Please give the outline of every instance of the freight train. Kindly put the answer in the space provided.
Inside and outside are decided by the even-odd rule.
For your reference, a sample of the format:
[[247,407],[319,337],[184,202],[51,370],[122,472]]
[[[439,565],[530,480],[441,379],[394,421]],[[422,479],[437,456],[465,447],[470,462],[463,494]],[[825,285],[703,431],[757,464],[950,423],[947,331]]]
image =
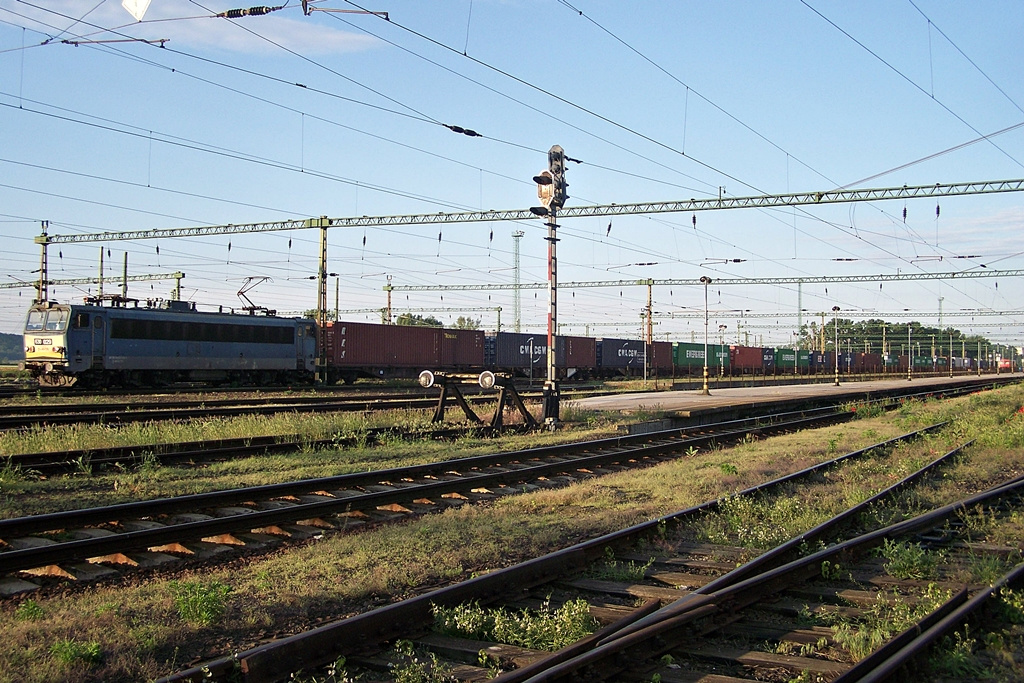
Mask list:
[[[834,374],[837,368],[835,352],[820,352],[798,349],[708,344],[708,375],[735,377],[749,375],[773,376]],[[912,363],[913,372],[948,372],[951,361],[955,371],[978,371],[979,361],[973,357],[917,356],[897,355],[863,352],[840,352],[838,360],[838,371],[842,374],[866,374],[907,373],[908,363]],[[676,377],[702,375],[704,362],[704,344],[678,342],[673,345],[673,363]],[[1015,368],[1008,358],[999,361],[999,371],[1009,371]],[[995,362],[980,360],[981,370],[995,369]]]
[[[487,335],[483,331],[345,322],[327,322],[326,333],[328,382],[350,382],[359,377],[415,377],[424,369],[458,372],[478,372],[483,369],[506,373],[525,379],[545,379],[547,370],[547,337],[544,333],[534,334],[499,332]],[[645,351],[645,344],[639,340],[566,336],[557,336],[556,341],[555,364],[560,378],[577,380],[643,374],[672,375],[672,345],[668,342],[656,342]]]
[[[415,377],[424,369],[460,372],[498,371],[522,378],[545,379],[547,368],[546,334],[528,334],[350,322],[330,322],[320,331],[312,319],[197,311],[194,304],[181,301],[160,301],[132,306],[71,305],[46,302],[31,306],[24,331],[25,368],[43,384],[91,387],[168,385],[178,382],[245,385],[312,383],[321,369],[330,383],[351,382],[361,377]],[[560,379],[582,380],[626,376],[679,377],[703,375],[704,344],[657,342],[648,345],[634,339],[557,336],[555,362]],[[709,344],[707,365],[711,376],[826,374],[834,372],[835,355],[810,351]],[[910,361],[916,372],[948,371],[948,358],[890,356],[868,353],[845,353],[838,358],[841,373],[905,372]],[[954,369],[977,370],[974,359],[952,358]],[[326,367],[319,368],[321,333],[326,353]]]

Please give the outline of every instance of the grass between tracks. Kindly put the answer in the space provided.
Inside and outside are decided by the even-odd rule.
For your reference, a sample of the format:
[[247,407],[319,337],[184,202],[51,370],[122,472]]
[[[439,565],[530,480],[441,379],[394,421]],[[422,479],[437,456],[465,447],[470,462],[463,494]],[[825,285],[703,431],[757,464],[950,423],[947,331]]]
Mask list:
[[[791,515],[791,529],[799,530],[835,510],[862,498],[948,449],[956,441],[977,436],[979,444],[916,494],[922,507],[940,503],[1024,471],[1024,416],[1015,413],[1024,400],[1024,387],[1010,388],[947,402],[911,402],[890,414],[818,430],[750,441],[734,448],[703,452],[661,466],[592,479],[564,488],[501,498],[487,505],[465,506],[400,524],[369,529],[362,533],[332,536],[250,560],[190,570],[171,577],[151,576],[139,582],[7,601],[0,617],[0,681],[138,681],[165,675],[200,660],[251,647],[257,643],[548,552],[627,525],[710,499],[945,418],[954,422],[944,433],[831,474],[841,493],[823,497],[821,510]],[[296,463],[277,465],[274,458],[258,459],[217,481],[269,481],[326,474],[333,467],[365,469],[372,464],[437,460],[471,445],[409,443],[398,439],[380,448],[307,455],[314,461],[299,474]],[[48,483],[52,488],[11,489],[0,481],[8,509],[31,507],[23,498],[38,496],[58,498],[63,487],[71,487],[77,508],[84,496],[111,496],[114,477],[104,480],[105,494],[76,484],[85,476],[40,482],[14,480],[9,486]],[[138,489],[128,499],[188,485],[188,476],[203,479],[201,471],[154,467],[150,474],[134,473]],[[568,415],[597,429],[604,426],[590,414],[569,411]],[[985,513],[976,512],[978,531],[983,533]],[[493,451],[494,442],[472,448]],[[1012,632],[1003,641],[1013,651]]]

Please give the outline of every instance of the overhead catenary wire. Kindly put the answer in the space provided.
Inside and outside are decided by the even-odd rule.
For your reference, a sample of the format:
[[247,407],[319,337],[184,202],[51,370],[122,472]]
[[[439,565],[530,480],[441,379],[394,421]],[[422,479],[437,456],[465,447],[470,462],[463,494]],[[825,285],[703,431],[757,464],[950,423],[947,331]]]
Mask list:
[[[616,230],[616,232],[620,232],[621,234],[624,233],[620,230]],[[685,262],[683,261],[679,261],[680,263]],[[903,239],[902,235],[901,238],[902,239]],[[481,205],[482,207],[482,202]],[[445,237],[447,237],[446,235]],[[663,249],[662,251],[664,251]]]
[[[836,227],[834,224],[833,227]],[[25,0],[21,0],[23,1]],[[443,123],[442,125],[444,125]]]
[[927,96],[944,110],[966,126],[977,135],[982,137],[1007,158],[1018,166],[1024,169],[1024,164],[988,138],[979,130],[947,105],[930,94],[922,87],[866,45],[815,8],[810,5],[807,0],[799,0],[803,5],[856,44],[916,89]]

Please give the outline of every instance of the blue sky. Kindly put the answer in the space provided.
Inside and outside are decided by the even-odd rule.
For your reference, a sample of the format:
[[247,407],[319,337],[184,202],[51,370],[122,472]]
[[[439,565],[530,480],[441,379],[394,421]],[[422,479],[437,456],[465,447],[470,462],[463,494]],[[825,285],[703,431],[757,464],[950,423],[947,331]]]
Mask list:
[[[315,8],[387,11],[390,22],[372,14],[303,13],[296,2],[270,14],[231,20],[210,16],[240,5],[216,1],[154,0],[140,24],[114,0],[0,0],[0,229],[4,282],[31,280],[38,266],[40,221],[49,220],[51,235],[257,222],[325,215],[335,217],[528,207],[537,203],[532,176],[546,166],[546,150],[557,143],[581,163],[568,165],[570,204],[604,204],[758,194],[1024,178],[1024,121],[1024,82],[1019,63],[1024,17],[1019,2],[588,2],[524,0],[383,1],[372,5],[323,0]],[[1017,193],[767,211],[737,210],[683,214],[607,218],[562,220],[559,248],[560,281],[849,275],[1024,268],[1024,195]],[[545,227],[539,222],[443,226],[416,226],[383,230],[331,230],[328,270],[338,273],[342,309],[380,308],[385,285],[511,283],[513,231],[522,229],[522,283],[545,280]],[[184,294],[203,308],[241,306],[237,292],[249,277],[271,277],[248,294],[254,302],[288,312],[316,307],[317,232],[294,232],[104,243],[107,274],[119,273],[126,251],[131,274],[185,271]],[[1020,309],[1024,286],[1010,278],[803,287],[805,318],[834,306],[861,313],[911,310],[932,325],[942,297],[944,312]],[[788,344],[798,305],[796,286],[749,285],[711,289],[712,327],[725,323],[733,336],[739,311],[779,316],[746,321],[750,343]],[[635,336],[647,292],[641,287],[564,290],[559,299],[563,333]],[[395,292],[395,307],[502,307],[502,326],[512,325],[511,291]],[[90,277],[98,272],[99,243],[51,246],[52,278]],[[976,316],[945,321],[1006,343],[1024,344],[1024,316]],[[703,293],[693,287],[654,287],[655,311],[684,313],[703,310]],[[0,332],[18,332],[33,290],[0,291]],[[522,292],[522,322],[526,329],[544,329],[545,292]],[[687,340],[704,326],[696,320],[658,318],[657,338]],[[171,282],[133,284],[132,297],[168,296]],[[91,289],[64,286],[53,297],[80,301]],[[164,47],[140,42],[82,43],[130,38],[167,39]],[[457,136],[442,123],[476,130],[482,137]],[[493,310],[469,314],[494,328]],[[347,319],[379,319],[370,312]]]

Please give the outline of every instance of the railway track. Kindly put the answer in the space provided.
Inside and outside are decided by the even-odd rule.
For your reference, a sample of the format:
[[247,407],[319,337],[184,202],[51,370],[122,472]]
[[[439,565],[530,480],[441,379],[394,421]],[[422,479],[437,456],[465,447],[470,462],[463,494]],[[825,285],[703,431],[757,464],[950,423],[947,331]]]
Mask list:
[[[486,680],[499,668],[495,681],[630,680],[638,681],[736,683],[742,680],[812,680],[852,682],[884,680],[988,601],[1005,585],[1021,585],[1024,566],[1019,565],[993,586],[965,585],[940,574],[928,589],[922,581],[896,577],[872,551],[887,544],[910,544],[929,552],[942,551],[948,565],[970,553],[1003,553],[1013,549],[984,547],[965,535],[960,514],[981,505],[994,514],[1024,508],[1024,477],[888,526],[864,529],[866,509],[887,503],[956,456],[964,444],[854,507],[752,560],[750,549],[679,540],[665,531],[682,529],[722,507],[723,501],[709,502],[520,564],[223,658],[163,679],[161,683],[235,679],[251,683],[284,680],[297,671],[311,672],[332,662],[368,680],[394,680],[398,672],[427,661],[436,675],[449,671],[454,680]],[[573,605],[582,598],[601,628],[552,652],[451,632],[452,615],[483,606],[519,613]],[[916,613],[905,628],[853,657],[856,646],[837,624],[857,623],[875,610],[895,607]],[[885,444],[876,445],[741,492],[736,496],[760,495],[790,487]],[[602,568],[627,564],[634,568],[633,576],[608,578]]]
[[[12,431],[56,425],[79,424],[109,424],[113,425],[164,420],[171,421],[245,415],[269,415],[288,412],[300,413],[319,412],[364,412],[405,409],[427,409],[437,407],[437,397],[423,394],[421,390],[412,390],[416,393],[402,392],[349,396],[274,396],[176,401],[141,401],[99,402],[76,404],[10,405],[0,409],[0,431]],[[976,391],[980,388],[1019,381],[1019,378],[993,376],[978,382],[934,386],[924,390],[914,387],[894,387],[886,392],[889,397],[950,396]],[[468,400],[491,402],[493,394],[469,386],[465,391]],[[524,400],[538,400],[542,395],[538,392],[527,391],[520,394]],[[574,392],[567,390],[563,395],[563,400],[571,400]],[[831,397],[833,403],[849,400],[841,397]],[[587,396],[600,392],[588,391]]]
[[[437,405],[437,397],[423,395],[421,391],[418,395],[405,393],[338,397],[334,396],[270,397],[163,402],[146,401],[109,402],[84,404],[7,406],[0,416],[0,431],[19,430],[50,425],[73,424],[120,424],[164,420],[177,420],[244,415],[265,415],[288,412],[302,413],[315,412],[361,412],[403,409],[427,409]],[[489,394],[475,393],[467,398],[493,400]],[[540,398],[538,393],[524,395],[528,399]]]
[[[80,472],[95,474],[105,471],[130,469],[151,462],[164,466],[183,466],[297,451],[304,449],[345,448],[363,444],[371,446],[394,432],[391,427],[368,428],[357,437],[335,435],[324,438],[313,438],[296,434],[229,438],[203,441],[135,445],[47,452],[13,454],[5,457],[6,465],[22,472],[48,476],[61,473]],[[473,434],[488,435],[496,431],[487,426],[474,427],[454,427],[419,432],[403,431],[401,437],[412,440],[448,440]],[[504,427],[502,432],[513,431],[516,427]]]
[[[318,439],[289,434],[174,443],[144,444],[111,447],[14,454],[5,456],[6,465],[27,472],[45,475],[84,471],[93,474],[112,468],[119,469],[129,468],[154,461],[162,465],[178,465],[291,452],[305,448],[345,447],[353,445],[358,439],[334,436]],[[739,428],[751,424],[766,424],[798,415],[809,416],[824,412],[833,412],[835,408],[828,406],[796,413],[777,413],[723,423],[719,427]],[[473,432],[483,434],[492,433],[492,428],[485,426],[439,429],[419,433],[403,433],[406,438],[447,439]],[[383,435],[391,433],[392,429],[381,427],[367,430],[365,437],[370,444]],[[700,434],[700,430],[684,429],[685,433]]]
[[[294,434],[289,434],[176,443],[148,444],[30,453],[17,453],[4,456],[6,466],[46,476],[71,472],[97,473],[110,468],[123,469],[154,461],[162,465],[197,463],[295,451],[304,448],[342,447],[355,440],[335,437],[313,439]],[[489,431],[487,426],[465,429],[439,429],[420,434],[411,434],[411,438],[446,439],[475,430],[483,434]],[[976,387],[963,386],[907,395],[903,398],[925,398],[939,395],[948,397],[976,391]],[[388,433],[388,428],[374,428],[365,433],[371,444],[379,435]],[[775,413],[753,418],[768,422],[796,413]],[[892,403],[885,399],[878,399],[877,404],[890,407]],[[808,416],[816,413],[813,409],[799,412]],[[818,411],[832,411],[832,407],[827,405]],[[745,424],[737,420],[734,425]]]
[[830,424],[850,419],[854,414],[845,410],[817,410],[810,416],[788,414],[776,420],[749,419],[700,428],[683,429],[478,456],[402,468],[337,476],[1,520],[0,591],[9,594],[37,586],[24,580],[25,572],[90,580],[115,571],[110,565],[151,567],[189,556],[203,558],[232,547],[261,548],[283,538],[303,539],[332,530],[343,530],[371,522],[393,519],[545,486],[559,486],[608,471],[650,465],[718,443],[734,442],[753,434],[770,434]]

